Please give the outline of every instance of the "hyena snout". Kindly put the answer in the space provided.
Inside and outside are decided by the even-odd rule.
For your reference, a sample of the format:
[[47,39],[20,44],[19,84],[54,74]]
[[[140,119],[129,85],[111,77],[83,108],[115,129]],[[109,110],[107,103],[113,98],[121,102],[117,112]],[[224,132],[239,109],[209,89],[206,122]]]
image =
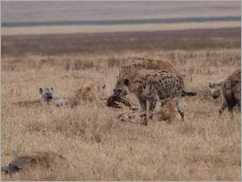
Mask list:
[[220,96],[218,95],[213,95],[212,98],[214,99],[216,99]]
[[115,89],[113,89],[113,96],[116,97],[125,97],[123,96],[127,95],[127,91],[123,90],[119,88]]
[[50,100],[50,99],[54,98],[52,96],[52,93],[47,93],[46,98]]
[[9,174],[18,172],[22,169],[17,166],[12,164],[7,165],[9,166],[1,167],[1,173],[4,174]]
[[211,93],[212,93],[212,97],[213,99],[217,99],[220,95],[220,90],[212,90]]

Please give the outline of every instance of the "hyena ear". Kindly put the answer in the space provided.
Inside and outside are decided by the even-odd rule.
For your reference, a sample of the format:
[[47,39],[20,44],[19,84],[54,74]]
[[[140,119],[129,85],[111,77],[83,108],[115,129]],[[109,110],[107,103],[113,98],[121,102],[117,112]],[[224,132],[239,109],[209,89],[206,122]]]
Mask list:
[[51,91],[53,92],[53,87],[51,87]]
[[215,84],[213,82],[209,81],[208,86],[210,88],[214,88]]
[[131,85],[130,84],[130,80],[126,78],[125,80],[124,78],[124,84],[127,86]]
[[43,90],[43,88],[39,88],[39,93],[42,94]]
[[219,86],[222,86],[224,82],[226,79],[225,78],[220,80],[217,82],[218,87]]

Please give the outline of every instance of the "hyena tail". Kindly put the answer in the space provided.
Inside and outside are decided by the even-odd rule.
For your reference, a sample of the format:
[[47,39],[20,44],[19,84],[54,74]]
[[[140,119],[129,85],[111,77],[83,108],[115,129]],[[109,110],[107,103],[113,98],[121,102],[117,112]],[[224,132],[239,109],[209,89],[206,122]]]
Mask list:
[[182,92],[182,96],[196,96],[197,94],[198,93],[191,91],[186,90],[188,89],[183,89]]

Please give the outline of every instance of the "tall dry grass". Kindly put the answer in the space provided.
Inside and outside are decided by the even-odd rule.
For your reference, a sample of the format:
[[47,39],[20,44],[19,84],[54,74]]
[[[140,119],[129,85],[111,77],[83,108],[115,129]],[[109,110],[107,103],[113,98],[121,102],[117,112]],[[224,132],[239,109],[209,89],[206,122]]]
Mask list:
[[[229,30],[217,30],[216,34],[208,30],[201,33],[206,39],[199,38],[199,33],[193,32],[192,36],[181,32],[172,38],[173,32],[166,34],[171,36],[162,38],[161,47],[155,48],[158,42],[151,42],[164,33],[150,33],[148,38],[144,32],[142,39],[128,47],[124,47],[129,43],[118,44],[120,40],[124,38],[126,34],[113,34],[110,41],[96,34],[91,38],[97,42],[82,42],[75,47],[67,36],[56,36],[56,42],[51,42],[47,45],[44,37],[14,37],[2,39],[2,120],[1,124],[2,134],[2,144],[1,159],[2,165],[7,165],[11,158],[12,151],[22,154],[27,154],[33,151],[52,151],[62,154],[67,160],[59,165],[54,166],[50,169],[37,168],[32,170],[12,175],[2,175],[2,180],[159,180],[241,180],[241,131],[240,113],[236,112],[232,120],[226,110],[221,117],[218,112],[221,101],[210,98],[207,86],[208,80],[216,80],[228,75],[241,65],[240,34],[229,34]],[[178,113],[172,124],[155,120],[149,122],[147,126],[126,122],[120,122],[114,118],[118,113],[128,111],[125,107],[121,109],[105,107],[105,101],[84,101],[75,108],[64,107],[58,108],[51,105],[42,107],[33,105],[21,106],[15,103],[22,101],[33,101],[40,98],[38,87],[54,87],[55,97],[72,97],[75,92],[85,80],[92,79],[96,80],[98,84],[106,84],[106,94],[110,95],[115,82],[115,77],[118,73],[118,67],[130,57],[146,55],[166,56],[185,76],[185,83],[188,88],[198,92],[197,97],[185,97],[180,100],[185,109],[185,122],[180,122]],[[71,52],[69,46],[74,46],[76,51]],[[135,96],[131,95],[129,97],[137,102]],[[24,42],[26,50],[22,48]],[[31,47],[33,41],[35,46]],[[61,41],[60,45],[57,40]]]

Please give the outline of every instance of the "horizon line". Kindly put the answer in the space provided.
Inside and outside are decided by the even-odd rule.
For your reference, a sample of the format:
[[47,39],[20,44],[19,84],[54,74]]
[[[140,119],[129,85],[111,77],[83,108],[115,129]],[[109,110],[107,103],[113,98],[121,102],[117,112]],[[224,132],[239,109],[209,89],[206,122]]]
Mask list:
[[1,22],[1,27],[21,27],[42,26],[50,26],[77,25],[110,25],[131,24],[149,24],[170,23],[175,23],[196,22],[205,22],[226,21],[241,21],[241,16],[222,16],[220,17],[195,17],[175,18],[164,18],[144,19],[129,19],[109,20],[89,20],[71,21],[67,20],[59,21],[36,21],[16,22]]

